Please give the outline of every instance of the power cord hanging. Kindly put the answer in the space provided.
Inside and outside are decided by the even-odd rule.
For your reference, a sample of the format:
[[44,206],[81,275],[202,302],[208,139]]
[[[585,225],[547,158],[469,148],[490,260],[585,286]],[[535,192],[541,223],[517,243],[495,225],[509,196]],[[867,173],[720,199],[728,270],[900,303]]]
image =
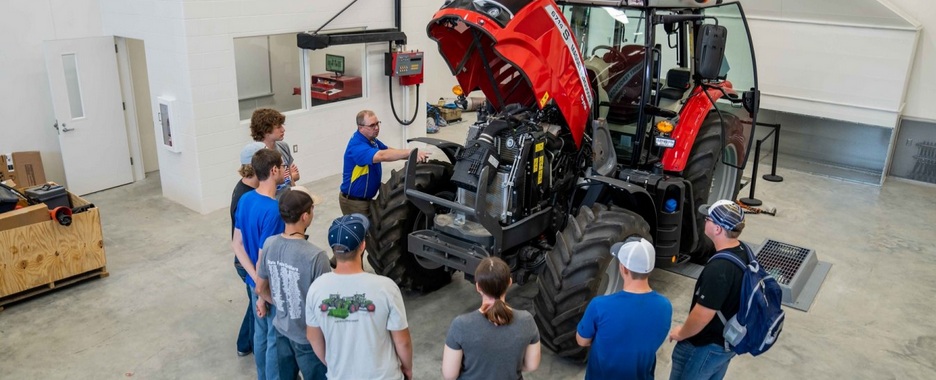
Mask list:
[[[416,99],[413,116],[409,120],[408,122],[400,119],[396,111],[394,101],[393,90],[393,77],[388,75],[388,85],[391,108],[394,118],[402,125],[407,126],[412,124],[415,120],[418,113],[419,107],[419,91],[420,85],[416,83]],[[392,43],[388,43],[388,44],[392,53],[393,48]]]

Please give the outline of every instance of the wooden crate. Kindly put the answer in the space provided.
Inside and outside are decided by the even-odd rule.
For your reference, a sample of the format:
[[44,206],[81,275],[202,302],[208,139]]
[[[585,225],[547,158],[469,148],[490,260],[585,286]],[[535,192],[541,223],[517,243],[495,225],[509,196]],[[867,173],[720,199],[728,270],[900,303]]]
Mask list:
[[[50,218],[46,221],[24,225],[15,228],[0,230],[0,310],[8,303],[37,295],[61,286],[77,282],[89,278],[98,278],[107,276],[103,238],[99,211],[96,207],[72,216],[72,225],[62,226]],[[73,207],[89,204],[86,200],[69,193]]]

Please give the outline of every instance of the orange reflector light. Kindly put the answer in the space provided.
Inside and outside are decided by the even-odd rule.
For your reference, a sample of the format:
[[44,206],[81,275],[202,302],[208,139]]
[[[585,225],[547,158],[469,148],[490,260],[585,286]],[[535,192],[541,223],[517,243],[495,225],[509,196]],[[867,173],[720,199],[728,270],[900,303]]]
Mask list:
[[460,85],[457,85],[452,88],[452,91],[456,96],[460,96],[464,94],[463,90]]
[[674,129],[674,125],[669,121],[667,120],[663,120],[658,123],[657,122],[656,128],[659,132],[664,133],[669,133],[673,131]]

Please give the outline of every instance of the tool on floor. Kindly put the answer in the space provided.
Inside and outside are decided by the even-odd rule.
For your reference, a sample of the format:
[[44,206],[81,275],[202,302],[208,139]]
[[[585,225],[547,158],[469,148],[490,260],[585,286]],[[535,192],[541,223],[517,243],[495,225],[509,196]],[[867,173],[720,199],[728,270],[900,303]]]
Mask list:
[[773,216],[776,216],[776,208],[762,208],[749,206],[736,199],[737,204],[746,211],[755,214],[765,214]]

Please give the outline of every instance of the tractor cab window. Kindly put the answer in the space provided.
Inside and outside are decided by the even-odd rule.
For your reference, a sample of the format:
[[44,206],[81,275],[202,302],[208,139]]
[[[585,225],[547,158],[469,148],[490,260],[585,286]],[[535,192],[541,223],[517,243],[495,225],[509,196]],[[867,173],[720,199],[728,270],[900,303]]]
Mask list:
[[[703,24],[716,24],[724,27],[727,33],[725,44],[725,53],[716,81],[724,82],[724,87],[731,89],[726,96],[721,97],[716,103],[718,110],[735,116],[742,121],[743,133],[743,141],[750,141],[756,121],[752,117],[752,113],[738,100],[743,98],[745,92],[753,91],[757,86],[754,57],[746,23],[739,4],[734,3],[705,9],[704,13],[707,18],[703,19]],[[733,147],[731,142],[724,141],[725,149],[722,156],[723,163],[729,166],[743,167],[750,149],[750,145]]]
[[[586,67],[595,100],[593,111],[596,117],[603,118],[608,121],[618,157],[630,157],[638,118],[644,79],[647,49],[646,30],[646,14],[643,10],[603,7],[565,6],[563,11],[572,28]],[[655,56],[652,61],[657,63],[654,71],[658,73],[659,49],[651,49]]]

